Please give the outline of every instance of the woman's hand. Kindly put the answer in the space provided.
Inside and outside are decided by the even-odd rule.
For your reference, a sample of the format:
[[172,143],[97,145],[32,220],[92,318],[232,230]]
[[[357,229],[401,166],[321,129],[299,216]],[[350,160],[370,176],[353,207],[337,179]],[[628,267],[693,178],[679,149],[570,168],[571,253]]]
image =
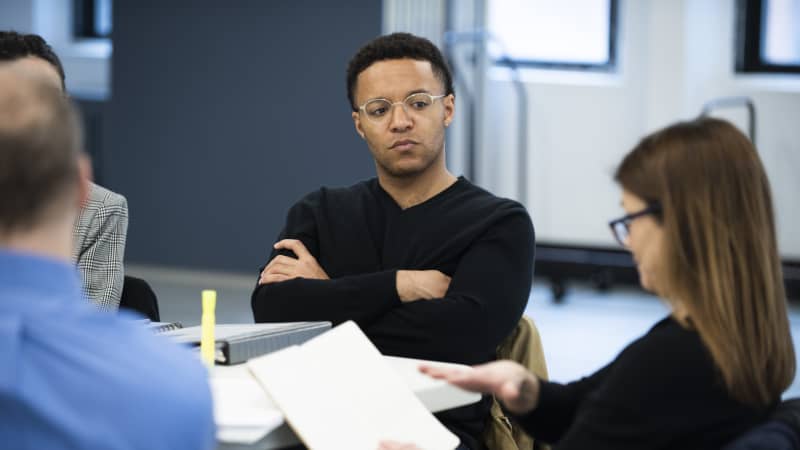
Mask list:
[[492,394],[511,412],[517,414],[524,414],[536,408],[538,401],[540,384],[538,378],[521,365],[512,361],[504,360],[476,366],[466,369],[426,364],[420,365],[420,371],[434,378],[441,379],[464,389],[477,392]]

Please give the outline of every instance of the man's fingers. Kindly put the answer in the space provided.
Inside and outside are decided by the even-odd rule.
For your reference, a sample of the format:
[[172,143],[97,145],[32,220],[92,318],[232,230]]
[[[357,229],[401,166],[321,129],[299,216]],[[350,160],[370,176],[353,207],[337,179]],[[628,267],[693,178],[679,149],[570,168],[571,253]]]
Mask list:
[[273,258],[266,267],[264,271],[265,274],[282,274],[290,276],[292,278],[302,277],[303,278],[324,280],[329,278],[314,257],[307,250],[301,241],[292,239],[285,239],[276,243],[274,246],[276,250],[291,250],[297,257],[293,257],[284,255],[279,255]]
[[285,239],[276,243],[274,246],[275,249],[284,249],[293,251],[298,258],[304,258],[312,256],[300,240],[292,239]]
[[289,280],[293,278],[287,275],[281,274],[263,274],[260,279],[259,282],[260,285],[267,284]]
[[267,268],[265,268],[264,273],[280,273],[290,275],[295,271],[296,263],[292,263],[282,262],[277,261],[269,264]]
[[436,272],[438,274],[442,277],[448,280],[448,282],[451,278],[451,277],[444,273],[438,270],[433,269],[432,272]]
[[267,276],[276,275],[287,276],[285,277],[293,278],[297,276],[292,270],[280,267],[278,267],[262,274],[262,278]]
[[296,259],[289,256],[282,255],[278,255],[274,258],[273,258],[272,262],[284,264],[291,264],[297,261]]
[[437,285],[439,288],[439,297],[444,296],[449,288],[450,283],[452,279],[451,277],[437,270],[432,271],[438,276],[438,280],[436,280]]
[[278,255],[270,261],[268,265],[266,266],[265,270],[268,270],[272,266],[277,264],[290,265],[296,263],[297,259],[282,255]]

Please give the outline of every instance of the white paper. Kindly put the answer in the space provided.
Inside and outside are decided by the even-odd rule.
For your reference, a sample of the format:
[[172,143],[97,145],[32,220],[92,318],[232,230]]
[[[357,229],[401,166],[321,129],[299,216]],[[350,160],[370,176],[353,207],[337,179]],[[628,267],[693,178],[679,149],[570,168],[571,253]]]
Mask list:
[[209,379],[214,405],[214,416],[217,427],[217,439],[221,442],[251,444],[262,438],[268,433],[283,424],[283,416],[264,391],[252,377],[222,378],[218,377]]
[[403,379],[353,322],[347,322],[299,346],[291,347],[248,361],[248,367],[273,400],[283,412],[287,421],[305,444],[313,450],[340,449],[375,450],[382,439],[413,443],[425,450],[453,450],[460,441],[436,419],[415,395]]

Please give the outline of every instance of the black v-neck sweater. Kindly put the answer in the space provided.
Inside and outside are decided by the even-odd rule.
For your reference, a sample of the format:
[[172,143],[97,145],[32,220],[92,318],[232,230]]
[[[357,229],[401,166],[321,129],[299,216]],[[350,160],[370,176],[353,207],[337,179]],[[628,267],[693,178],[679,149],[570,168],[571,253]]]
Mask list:
[[[499,198],[460,177],[454,184],[425,202],[403,210],[380,186],[376,178],[345,188],[331,189],[323,188],[308,195],[291,208],[279,239],[300,239],[329,276],[330,280],[295,279],[256,287],[250,301],[256,322],[331,321],[334,325],[353,319],[383,354],[468,364],[483,363],[494,359],[496,348],[518,323],[527,302],[532,280],[534,241],[532,222],[523,206],[511,200]],[[401,303],[396,288],[396,271],[436,269],[453,278],[444,298]],[[481,448],[480,436],[488,414],[489,397],[479,403],[441,413],[436,416],[471,448]],[[270,260],[281,252],[272,251]]]

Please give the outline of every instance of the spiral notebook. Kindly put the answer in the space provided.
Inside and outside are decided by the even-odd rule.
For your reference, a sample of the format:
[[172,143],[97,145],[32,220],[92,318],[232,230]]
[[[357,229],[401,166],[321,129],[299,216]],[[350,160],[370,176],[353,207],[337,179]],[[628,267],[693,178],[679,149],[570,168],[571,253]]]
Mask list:
[[182,329],[183,325],[179,322],[153,322],[149,321],[146,326],[149,330],[157,334],[158,334],[174,330]]

